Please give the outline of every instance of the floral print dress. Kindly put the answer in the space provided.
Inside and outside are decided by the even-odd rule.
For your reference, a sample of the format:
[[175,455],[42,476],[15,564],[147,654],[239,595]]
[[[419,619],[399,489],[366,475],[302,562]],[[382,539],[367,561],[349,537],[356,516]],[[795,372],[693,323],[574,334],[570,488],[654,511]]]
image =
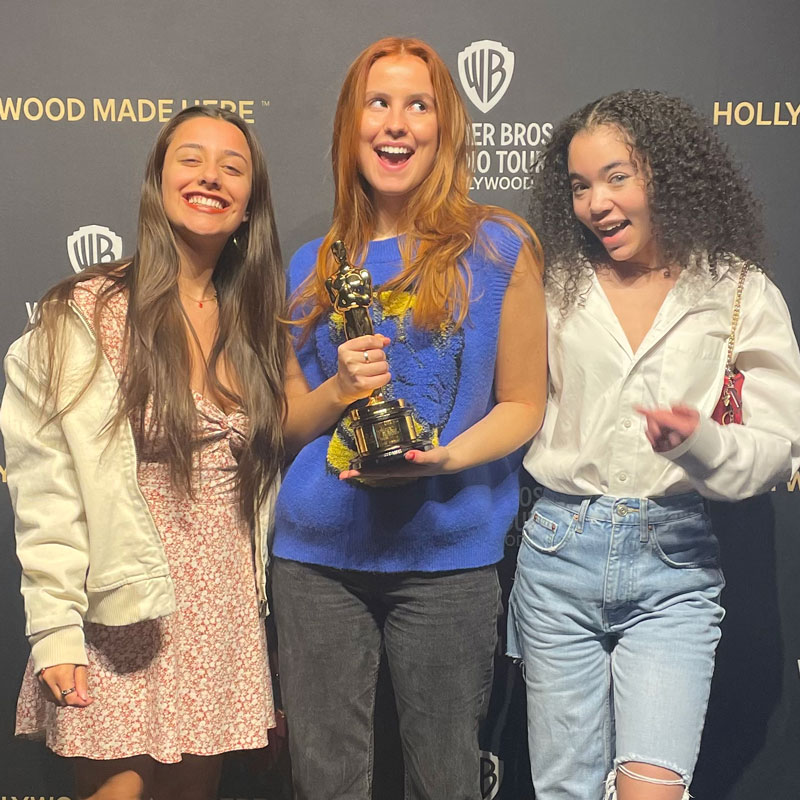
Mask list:
[[[275,722],[263,623],[259,616],[250,529],[240,514],[234,478],[238,458],[247,433],[247,417],[240,409],[228,414],[195,391],[200,445],[194,455],[194,497],[183,496],[171,486],[168,465],[160,459],[156,446],[139,454],[138,483],[162,538],[176,594],[177,611],[168,617],[121,627],[85,623],[89,692],[95,702],[86,708],[58,707],[47,701],[29,662],[18,701],[16,733],[45,738],[47,746],[60,755],[106,760],[146,754],[163,763],[179,762],[183,753],[203,755],[267,746],[268,732]],[[116,373],[120,374],[125,312],[125,297],[116,294],[101,319],[104,351]],[[92,320],[95,298],[90,285],[75,291],[75,301],[87,320]]]

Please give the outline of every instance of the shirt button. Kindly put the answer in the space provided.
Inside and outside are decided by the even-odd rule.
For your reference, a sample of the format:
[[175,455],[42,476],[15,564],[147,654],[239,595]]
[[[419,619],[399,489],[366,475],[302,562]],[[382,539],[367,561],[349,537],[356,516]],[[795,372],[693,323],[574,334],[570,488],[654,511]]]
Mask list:
[[625,482],[627,479],[627,474],[623,472],[619,473],[618,478],[621,482]]
[[626,417],[623,421],[623,427],[627,429],[631,427],[632,423],[631,419],[627,418]]

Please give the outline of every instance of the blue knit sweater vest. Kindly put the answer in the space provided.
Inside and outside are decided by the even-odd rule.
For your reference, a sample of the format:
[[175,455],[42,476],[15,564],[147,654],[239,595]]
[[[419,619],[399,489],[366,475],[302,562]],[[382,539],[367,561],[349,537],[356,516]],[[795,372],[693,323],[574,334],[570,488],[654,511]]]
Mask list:
[[[345,420],[304,447],[287,470],[277,502],[273,553],[282,558],[338,568],[375,572],[440,571],[478,567],[497,562],[502,557],[504,536],[517,510],[520,451],[497,461],[453,475],[421,478],[397,487],[379,488],[337,478],[355,453],[349,421]],[[495,403],[493,385],[501,304],[520,249],[520,240],[511,230],[496,222],[487,222],[480,231],[479,242],[467,255],[473,278],[469,315],[460,330],[447,323],[430,332],[412,325],[413,293],[390,297],[380,287],[397,274],[402,264],[397,238],[371,242],[364,265],[372,275],[377,297],[370,309],[376,331],[392,339],[386,350],[392,377],[386,396],[403,398],[415,408],[417,421],[435,443],[445,444],[486,415]],[[303,344],[296,339],[297,355],[306,379],[312,389],[337,372],[337,346],[344,340],[342,318],[332,312],[323,317]],[[289,266],[289,288],[293,292],[314,267],[321,239],[300,247]]]

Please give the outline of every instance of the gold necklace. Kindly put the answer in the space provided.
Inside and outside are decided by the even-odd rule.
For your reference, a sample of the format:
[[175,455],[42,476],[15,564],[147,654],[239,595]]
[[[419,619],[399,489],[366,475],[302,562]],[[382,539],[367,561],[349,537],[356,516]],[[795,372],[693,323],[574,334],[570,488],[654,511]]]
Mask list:
[[204,303],[213,302],[217,303],[217,293],[218,292],[214,291],[212,296],[208,298],[197,299],[189,295],[183,291],[179,287],[179,294],[193,302],[197,303],[198,307],[202,309],[204,307]]
[[[668,266],[658,266],[654,267],[642,268],[638,271],[642,274],[661,272],[662,276],[666,279],[672,278],[672,267]],[[598,268],[607,270],[609,273],[613,273],[619,278],[619,273],[613,266],[606,264],[601,264],[595,267],[596,272]]]

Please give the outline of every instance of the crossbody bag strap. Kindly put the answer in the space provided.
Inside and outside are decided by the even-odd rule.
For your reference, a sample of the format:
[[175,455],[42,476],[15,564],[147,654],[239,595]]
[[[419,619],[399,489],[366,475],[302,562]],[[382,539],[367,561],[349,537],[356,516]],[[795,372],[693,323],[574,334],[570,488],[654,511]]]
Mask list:
[[751,262],[745,262],[741,268],[735,293],[731,319],[731,328],[728,340],[727,348],[726,371],[733,371],[734,361],[733,356],[736,336],[740,315],[742,297],[744,285],[748,272],[752,265]]

